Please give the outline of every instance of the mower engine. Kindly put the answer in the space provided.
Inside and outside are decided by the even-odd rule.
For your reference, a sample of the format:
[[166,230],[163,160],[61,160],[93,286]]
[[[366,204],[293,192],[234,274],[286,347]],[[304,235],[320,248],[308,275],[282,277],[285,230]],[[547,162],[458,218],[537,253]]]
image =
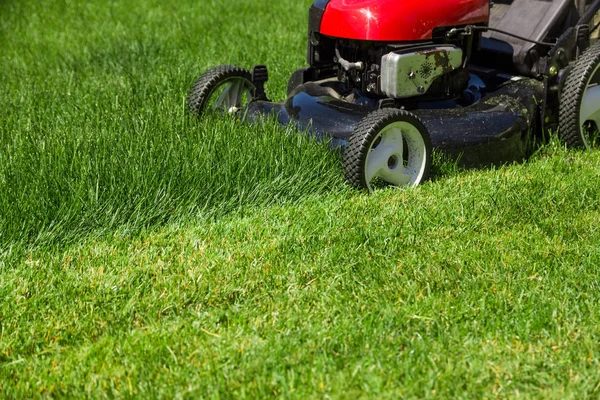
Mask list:
[[489,14],[489,2],[485,0],[470,0],[459,2],[448,0],[437,1],[435,6],[423,7],[422,2],[413,0],[398,1],[394,0],[373,1],[369,0],[321,0],[314,3],[309,12],[309,28],[308,61],[312,69],[309,79],[335,69],[338,79],[350,88],[354,88],[363,93],[393,99],[403,99],[415,97],[434,99],[459,96],[466,88],[469,78],[467,66],[474,40],[473,35],[447,35],[450,30],[468,25],[486,25]]
[[[468,73],[463,62],[463,51],[459,46],[447,45],[397,46],[385,46],[374,51],[375,55],[369,57],[369,51],[359,51],[359,43],[348,41],[340,41],[333,61],[338,64],[338,79],[351,87],[363,92],[378,96],[399,99],[425,95],[432,98],[454,97],[465,90],[468,80]],[[344,56],[350,58],[364,61],[349,62]]]

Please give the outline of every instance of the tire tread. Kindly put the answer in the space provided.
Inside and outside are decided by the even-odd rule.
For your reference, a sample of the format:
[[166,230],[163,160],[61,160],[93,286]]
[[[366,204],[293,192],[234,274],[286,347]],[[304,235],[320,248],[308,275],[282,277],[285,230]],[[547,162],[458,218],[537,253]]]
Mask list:
[[188,111],[194,116],[199,117],[203,114],[204,110],[212,92],[216,89],[217,86],[225,80],[234,77],[239,77],[244,78],[251,82],[252,80],[252,75],[247,69],[230,65],[220,65],[205,72],[196,82],[191,89],[187,97]]
[[591,75],[594,71],[600,62],[600,42],[598,42],[588,48],[577,61],[568,76],[562,91],[559,108],[559,135],[566,145],[571,148],[583,148],[587,146],[579,123],[580,113],[580,105]]

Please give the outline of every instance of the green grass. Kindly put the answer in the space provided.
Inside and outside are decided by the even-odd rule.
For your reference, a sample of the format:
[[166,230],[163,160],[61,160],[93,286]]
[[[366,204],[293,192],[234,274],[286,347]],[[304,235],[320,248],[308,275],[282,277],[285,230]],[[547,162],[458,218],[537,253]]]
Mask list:
[[45,2],[0,0],[0,258],[0,398],[54,397],[333,398],[463,397],[598,398],[600,387],[600,229],[600,152],[566,152],[555,138],[526,163],[489,170],[461,171],[438,160],[433,182],[405,191],[385,190],[370,195],[350,190],[343,182],[339,156],[303,136],[274,124],[244,125],[231,120],[191,120],[185,116],[185,92],[202,71],[221,62],[249,66],[260,62],[270,66],[269,94],[283,98],[287,76],[303,62],[306,10],[310,2],[222,1],[180,1],[172,4],[156,1],[66,1]]
[[[274,123],[251,127],[229,121],[209,120],[198,123],[185,116],[185,95],[190,85],[211,60],[219,58],[247,64],[248,60],[228,56],[224,37],[214,40],[201,29],[226,18],[222,10],[204,13],[205,23],[193,19],[204,6],[179,4],[180,10],[147,2],[145,11],[128,13],[125,3],[58,2],[48,10],[33,2],[4,5],[12,19],[2,28],[9,44],[3,53],[2,80],[10,97],[3,100],[0,126],[2,130],[0,161],[0,237],[3,243],[50,244],[67,242],[93,231],[109,230],[126,225],[132,230],[163,223],[185,216],[226,212],[243,207],[326,192],[332,186],[342,187],[336,158],[318,145],[288,129],[280,130]],[[227,32],[230,38],[237,37],[236,28]],[[72,22],[63,30],[58,28],[67,21]],[[197,60],[217,53],[201,63]]]

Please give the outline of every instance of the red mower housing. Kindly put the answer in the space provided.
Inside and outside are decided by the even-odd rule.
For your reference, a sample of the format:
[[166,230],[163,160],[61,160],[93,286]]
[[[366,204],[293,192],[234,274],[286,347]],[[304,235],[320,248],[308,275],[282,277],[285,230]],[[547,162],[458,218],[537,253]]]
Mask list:
[[489,18],[489,0],[437,0],[428,3],[421,0],[330,0],[327,4],[322,17],[319,32],[324,35],[339,38],[361,40],[394,42],[431,40],[435,28],[487,23]]

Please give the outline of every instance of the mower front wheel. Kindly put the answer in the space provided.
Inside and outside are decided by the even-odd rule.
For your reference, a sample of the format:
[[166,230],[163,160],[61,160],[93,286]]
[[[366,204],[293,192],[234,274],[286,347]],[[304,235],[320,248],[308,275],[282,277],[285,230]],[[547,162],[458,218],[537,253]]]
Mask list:
[[360,189],[366,189],[371,191],[377,187],[390,185],[400,187],[415,186],[427,179],[431,165],[432,153],[432,146],[430,136],[426,128],[417,116],[407,111],[395,109],[383,109],[372,112],[363,119],[355,129],[349,140],[343,158],[345,177],[350,184]]
[[598,129],[600,129],[600,42],[596,42],[588,48],[576,62],[570,72],[565,83],[560,100],[559,113],[559,134],[568,147],[581,148],[599,147],[598,136]]
[[218,111],[233,114],[245,106],[252,100],[252,96],[255,88],[252,82],[252,74],[247,70],[243,68],[229,65],[222,65],[209,70],[202,75],[200,77],[193,86],[188,95],[188,108],[191,114],[199,117],[208,111]]

